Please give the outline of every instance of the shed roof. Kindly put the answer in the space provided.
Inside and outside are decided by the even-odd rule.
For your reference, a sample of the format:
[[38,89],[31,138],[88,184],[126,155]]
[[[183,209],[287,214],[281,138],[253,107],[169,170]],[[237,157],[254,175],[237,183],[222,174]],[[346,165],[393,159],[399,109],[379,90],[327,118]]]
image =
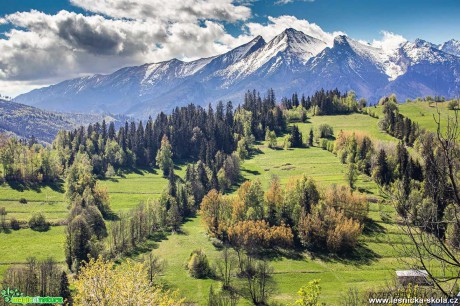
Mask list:
[[428,276],[428,272],[425,270],[398,270],[397,269],[396,274],[398,277],[426,277]]

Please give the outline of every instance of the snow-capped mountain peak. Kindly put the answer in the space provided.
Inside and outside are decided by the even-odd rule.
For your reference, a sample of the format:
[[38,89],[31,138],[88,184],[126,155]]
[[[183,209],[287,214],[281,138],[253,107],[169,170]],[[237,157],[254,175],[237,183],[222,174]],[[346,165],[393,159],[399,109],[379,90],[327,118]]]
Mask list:
[[326,48],[326,43],[318,39],[305,34],[302,32],[289,28],[284,31],[280,34],[276,36],[261,48],[247,57],[238,62],[233,65],[229,66],[226,70],[218,73],[226,78],[224,86],[228,86],[244,78],[261,69],[265,75],[273,73],[276,69],[284,64],[289,65],[304,65],[311,58]]
[[460,41],[458,40],[452,39],[444,43],[439,46],[439,49],[445,52],[455,56],[460,57]]
[[452,60],[452,55],[446,53],[440,50],[439,50],[437,46],[429,42],[417,38],[414,42],[406,42],[401,48],[402,53],[406,58],[410,60],[411,64],[417,64],[421,62],[428,62],[432,64],[436,63],[449,61]]

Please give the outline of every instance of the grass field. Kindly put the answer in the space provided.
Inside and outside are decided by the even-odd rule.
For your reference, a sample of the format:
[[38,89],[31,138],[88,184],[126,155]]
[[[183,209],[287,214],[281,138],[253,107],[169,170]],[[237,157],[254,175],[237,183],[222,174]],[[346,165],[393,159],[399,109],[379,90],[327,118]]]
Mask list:
[[[251,159],[245,161],[242,165],[242,174],[247,180],[259,179],[265,189],[268,188],[269,182],[272,176],[275,175],[279,177],[282,184],[286,183],[289,179],[304,175],[312,178],[321,185],[326,185],[342,183],[345,184],[345,177],[346,165],[341,164],[336,156],[325,150],[315,147],[299,149],[279,150],[269,149],[266,145],[259,146],[261,152]],[[362,175],[357,182],[357,187],[362,189],[370,193],[377,193],[377,187],[375,183],[367,177]]]
[[[6,218],[9,219],[13,217],[21,221],[28,221],[33,214],[39,212],[43,212],[48,220],[56,222],[65,219],[67,212],[67,204],[64,203],[64,198],[62,188],[58,186],[50,187],[51,186],[35,187],[16,185],[0,184],[0,207],[5,207],[7,214]],[[22,205],[19,201],[21,199],[26,199],[27,203]]]
[[[397,264],[397,254],[389,244],[388,237],[394,242],[401,237],[398,227],[381,223],[377,205],[372,203],[370,214],[380,232],[372,232],[363,237],[361,249],[357,259],[353,261],[327,257],[323,258],[312,258],[307,253],[296,259],[281,257],[277,258],[271,262],[275,270],[274,279],[276,286],[275,300],[281,303],[293,302],[298,288],[311,279],[320,278],[322,282],[324,301],[335,305],[341,293],[349,287],[355,286],[361,289],[382,284],[391,277],[392,272]],[[272,150],[261,144],[260,153],[242,164],[242,174],[247,179],[260,179],[266,189],[272,174],[278,175],[282,183],[286,183],[290,178],[304,174],[313,177],[320,186],[345,182],[344,173],[346,166],[341,164],[335,156],[329,152],[315,147],[306,149]],[[166,260],[167,264],[162,280],[173,289],[179,289],[181,295],[187,297],[187,301],[194,302],[200,305],[206,301],[210,285],[216,282],[212,280],[197,280],[190,277],[184,267],[191,251],[200,247],[206,252],[212,264],[220,254],[210,242],[198,217],[184,224],[182,234],[173,234],[157,244],[153,252]],[[40,233],[25,229],[0,234],[0,240],[5,242],[0,249],[0,276],[8,264],[25,262],[28,256],[46,257],[53,256],[59,261],[64,260],[64,227],[58,226],[45,233]],[[158,197],[167,184],[167,180],[148,170],[98,182],[108,188],[112,210],[116,212],[130,209],[142,201]],[[25,221],[30,214],[32,209],[42,211],[49,217],[60,212],[60,217],[65,217],[66,205],[62,200],[64,195],[47,187],[39,190],[15,190],[7,186],[1,186],[1,205],[6,206],[8,211],[15,209],[11,214],[22,214]],[[375,184],[363,175],[358,181],[357,186],[377,196],[378,190]],[[23,197],[28,200],[28,204],[19,204],[18,200]],[[175,171],[183,176],[184,167]],[[51,198],[57,202],[49,203]],[[242,305],[249,303],[241,300]]]
[[[448,102],[437,103],[419,102],[411,102],[407,103],[397,104],[401,114],[408,117],[419,124],[419,126],[433,132],[436,132],[437,126],[433,116],[438,120],[438,109],[441,113],[441,128],[444,133],[447,123],[447,118],[449,117],[454,118],[455,111],[451,110],[447,110]],[[376,112],[380,117],[383,116],[382,111],[384,107],[378,106],[376,108],[370,107],[371,110]]]
[[[68,214],[67,204],[64,200],[63,188],[52,188],[48,186],[10,186],[4,183],[0,188],[0,207],[5,207],[7,212],[6,219],[14,217],[23,222],[27,222],[35,211],[43,213],[48,221],[57,222],[65,220]],[[64,226],[52,226],[50,230],[42,233],[27,229],[22,229],[18,231],[0,232],[0,280],[8,265],[14,263],[24,263],[27,257],[34,256],[40,259],[51,256],[60,261],[64,261]],[[98,182],[108,189],[111,206],[114,212],[126,211],[134,207],[143,201],[159,197],[161,193],[167,184],[167,180],[157,173],[145,170]],[[27,199],[27,204],[18,203],[21,198]],[[177,173],[182,174],[182,168],[178,168]]]
[[12,231],[8,233],[0,233],[0,265],[4,265],[14,263],[24,263],[28,257],[35,257],[38,259],[43,259],[48,257],[52,257],[59,262],[64,262],[64,241],[65,239],[63,226],[53,226],[46,232],[38,232],[28,229],[22,229],[18,231]]
[[[349,288],[357,288],[361,291],[381,285],[392,280],[395,269],[402,267],[398,257],[398,251],[388,243],[392,241],[396,246],[404,238],[398,228],[378,221],[379,233],[372,232],[362,237],[360,250],[362,257],[355,260],[344,260],[332,257],[313,257],[309,254],[302,254],[299,258],[293,259],[282,257],[272,260],[271,264],[274,268],[273,278],[276,284],[273,300],[283,304],[294,302],[299,287],[314,279],[321,279],[322,300],[330,305],[337,305],[342,293]],[[219,257],[219,253],[208,240],[199,216],[184,224],[183,229],[184,234],[176,234],[169,236],[167,240],[160,242],[157,249],[152,252],[166,260],[166,269],[162,279],[173,289],[179,289],[181,295],[187,297],[187,301],[201,305],[205,304],[207,296],[212,280],[198,280],[190,277],[184,267],[192,249],[201,249],[205,251],[212,264]],[[370,207],[373,211],[378,212],[378,207]],[[241,305],[250,303],[242,299]],[[218,284],[214,284],[215,289]]]
[[394,138],[386,133],[380,130],[378,126],[378,119],[372,117],[368,115],[355,113],[356,114],[327,116],[314,116],[309,119],[309,123],[298,125],[300,130],[304,135],[308,135],[311,126],[316,127],[320,124],[328,124],[334,128],[334,135],[338,135],[341,130],[353,132],[354,131],[358,131],[374,139],[385,141],[394,141]]

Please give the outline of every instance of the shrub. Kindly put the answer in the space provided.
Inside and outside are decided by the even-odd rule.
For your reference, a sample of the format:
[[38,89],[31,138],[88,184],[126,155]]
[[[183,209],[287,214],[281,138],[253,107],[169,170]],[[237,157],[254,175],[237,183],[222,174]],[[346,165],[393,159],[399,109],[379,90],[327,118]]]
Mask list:
[[320,138],[332,138],[333,136],[333,127],[328,124],[320,124],[317,128],[317,137]]
[[27,199],[23,198],[22,197],[19,201],[19,203],[23,204],[27,204],[28,203]]
[[217,249],[222,249],[223,247],[224,246],[222,241],[216,238],[212,237],[210,240],[213,246]]
[[323,138],[323,139],[320,140],[320,146],[323,150],[327,150],[328,142],[328,140]]
[[194,250],[191,254],[187,265],[187,269],[188,269],[191,276],[195,278],[201,279],[209,277],[213,274],[212,273],[206,254],[201,250]]
[[11,229],[15,230],[19,230],[20,229],[20,225],[18,220],[16,218],[12,217],[10,220],[10,225]]
[[451,110],[455,110],[459,108],[459,101],[457,100],[452,100],[450,101],[449,101],[448,105],[448,109]]
[[45,216],[41,213],[37,213],[39,214],[34,214],[29,221],[29,227],[33,230],[41,232],[46,231],[49,229],[50,224],[46,221]]

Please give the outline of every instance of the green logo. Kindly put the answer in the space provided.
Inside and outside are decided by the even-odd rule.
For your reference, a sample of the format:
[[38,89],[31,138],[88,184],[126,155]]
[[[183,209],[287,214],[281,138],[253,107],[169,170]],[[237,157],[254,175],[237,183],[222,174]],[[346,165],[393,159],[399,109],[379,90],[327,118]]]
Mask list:
[[34,297],[24,296],[24,294],[17,289],[12,289],[8,288],[1,291],[1,294],[5,302],[13,304],[19,304],[23,305],[32,304],[63,304],[63,297],[44,297],[36,296]]

